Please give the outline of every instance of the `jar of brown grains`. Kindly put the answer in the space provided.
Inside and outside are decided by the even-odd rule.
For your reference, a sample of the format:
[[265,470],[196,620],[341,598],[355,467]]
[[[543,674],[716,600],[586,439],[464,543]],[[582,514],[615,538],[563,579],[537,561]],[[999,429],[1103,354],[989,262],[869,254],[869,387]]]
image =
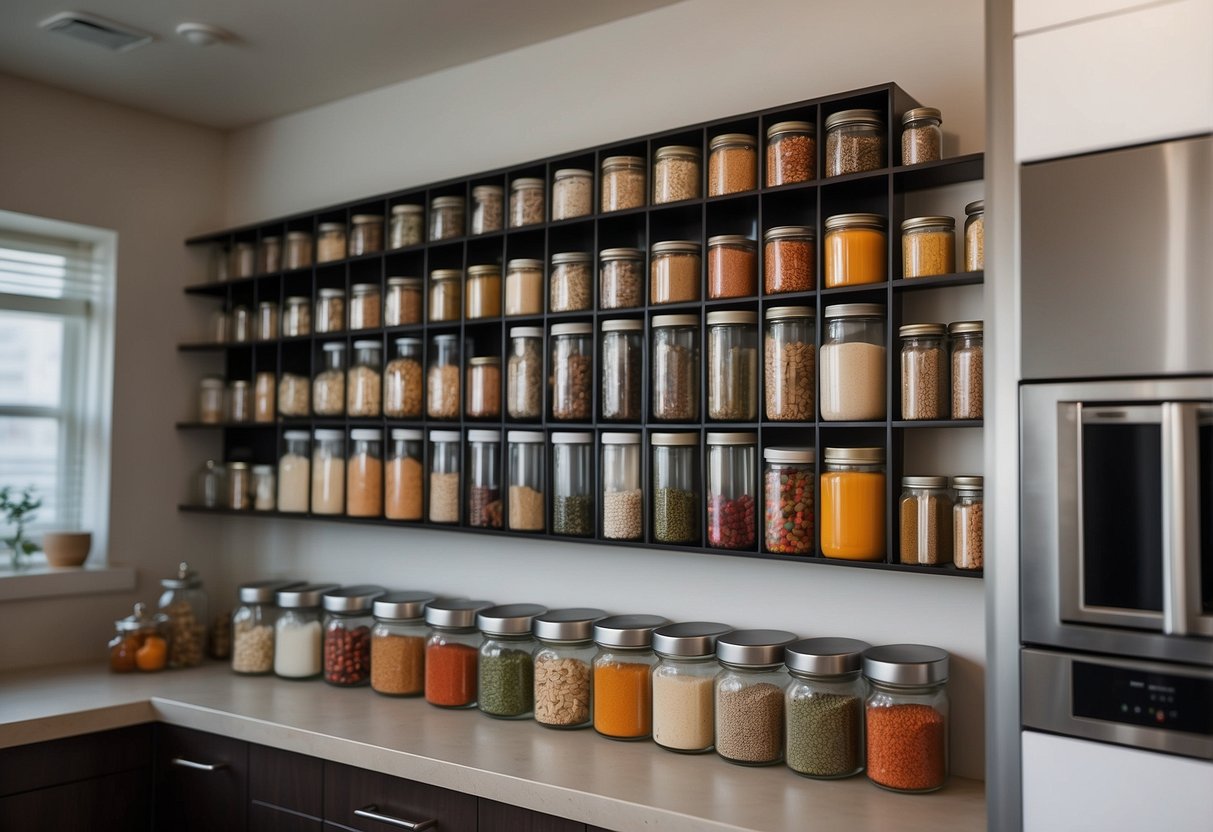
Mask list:
[[466,400],[466,416],[470,418],[496,418],[500,416],[501,398],[501,359],[496,356],[478,356],[468,360]]
[[901,419],[906,420],[937,420],[947,418],[948,381],[947,376],[948,362],[946,344],[946,328],[943,324],[926,323],[900,326],[899,335],[902,341],[901,354]]
[[467,271],[466,302],[465,316],[468,320],[500,316],[502,305],[502,285],[500,267],[494,264],[469,266]]
[[814,229],[809,226],[778,226],[768,230],[764,236],[764,293],[769,294],[809,291],[815,288],[816,258]]
[[963,321],[950,324],[948,330],[952,340],[952,400],[951,415],[953,419],[981,419],[983,414],[983,372],[984,364],[983,321]]
[[825,120],[826,138],[825,165],[827,177],[851,174],[885,168],[886,146],[884,121],[876,110],[866,109],[852,109],[834,113]]
[[419,337],[402,337],[396,339],[396,356],[387,365],[384,372],[384,399],[383,404],[384,414],[390,418],[415,418],[421,416],[422,392],[422,345]]
[[552,196],[552,220],[557,221],[590,215],[592,209],[593,173],[588,170],[568,168],[556,170],[553,175]]
[[936,161],[942,158],[942,144],[941,113],[939,109],[928,107],[920,107],[906,111],[902,117],[902,165],[913,165],[931,161]]
[[353,342],[354,358],[348,371],[347,386],[347,414],[352,417],[376,417],[380,415],[382,393],[381,388],[382,350],[380,340],[359,340]]
[[948,478],[941,476],[908,476],[902,478],[902,491],[899,504],[900,560],[901,564],[926,565],[944,565],[952,561],[952,502],[948,488]]
[[972,570],[982,569],[984,565],[984,519],[983,478],[979,476],[958,476],[951,479],[951,484],[956,493],[956,498],[953,510],[953,563],[957,569]]
[[964,225],[964,265],[965,271],[979,271],[984,269],[984,200],[978,200],[965,205],[966,219]]
[[552,418],[559,420],[588,420],[591,416],[591,406],[593,370],[593,325],[589,323],[564,323],[551,326]]
[[624,210],[645,206],[645,168],[643,156],[608,156],[602,163],[600,208],[604,212]]
[[421,285],[422,281],[420,277],[388,277],[387,282],[387,291],[384,304],[384,325],[389,327],[422,323]]
[[375,600],[373,607],[375,623],[371,633],[371,687],[378,693],[391,696],[420,696],[424,690],[424,660],[425,644],[428,632],[424,619],[424,606],[435,599],[434,593],[409,591],[388,593]]
[[766,168],[765,184],[769,187],[810,181],[815,178],[816,142],[815,125],[809,121],[784,121],[772,125],[767,131]]
[[551,255],[551,262],[549,310],[558,313],[591,310],[593,303],[591,268],[591,256],[584,252],[562,252]]
[[608,248],[599,252],[599,307],[604,310],[636,307],[644,304],[644,268],[645,254],[643,250],[634,248]]
[[335,222],[328,222],[318,225],[318,233],[316,259],[319,263],[329,262],[346,258],[346,230],[343,223]]
[[351,301],[349,311],[349,329],[354,330],[379,328],[381,323],[382,294],[378,283],[359,283],[351,286]]
[[757,164],[756,141],[754,136],[741,133],[726,133],[713,138],[710,143],[708,183],[708,196],[716,196],[750,190],[757,188]]
[[757,294],[757,255],[755,242],[743,235],[719,235],[708,238],[708,296],[713,299],[751,296]]
[[472,188],[473,204],[473,211],[471,227],[471,235],[481,235],[499,231],[503,228],[504,208],[504,190],[502,186],[496,185],[479,185]]
[[346,323],[345,300],[345,293],[343,289],[330,287],[319,289],[316,302],[315,323],[315,332],[320,333],[332,333],[344,331]]
[[376,214],[355,214],[351,218],[349,245],[349,253],[351,257],[364,255],[382,251],[383,247],[383,216]]
[[955,220],[947,216],[925,216],[908,219],[902,223],[903,275],[906,279],[953,273],[955,269]]
[[434,197],[431,201],[429,237],[430,241],[439,241],[461,237],[465,232],[465,200],[463,196],[452,195]]
[[509,227],[516,228],[544,222],[546,214],[545,195],[545,184],[543,178],[529,177],[521,177],[511,182],[510,211]]
[[390,249],[397,249],[421,244],[424,240],[423,227],[423,219],[424,209],[422,205],[405,203],[393,206],[391,210]]
[[650,301],[654,304],[660,304],[697,301],[701,298],[701,248],[699,243],[691,241],[663,241],[653,245],[651,249],[650,278]]
[[463,274],[461,269],[436,269],[430,273],[428,304],[428,320],[432,323],[459,321],[460,314]]
[[292,270],[309,267],[312,263],[312,235],[306,231],[289,231],[286,236],[286,245],[284,265],[285,269]]
[[701,150],[696,147],[681,145],[670,145],[659,148],[654,155],[653,194],[653,205],[662,204],[696,198],[701,195]]

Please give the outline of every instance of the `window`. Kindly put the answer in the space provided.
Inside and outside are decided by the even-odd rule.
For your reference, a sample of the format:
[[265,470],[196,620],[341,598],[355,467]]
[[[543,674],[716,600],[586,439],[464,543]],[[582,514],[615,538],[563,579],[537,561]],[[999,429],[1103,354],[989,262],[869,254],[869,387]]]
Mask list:
[[[112,376],[112,331],[114,239],[113,233],[0,211],[0,486],[35,487],[43,503],[29,532],[34,536],[51,529],[94,531],[94,550],[103,554],[108,510],[108,455],[110,396]],[[0,568],[7,568],[7,558],[2,558]]]

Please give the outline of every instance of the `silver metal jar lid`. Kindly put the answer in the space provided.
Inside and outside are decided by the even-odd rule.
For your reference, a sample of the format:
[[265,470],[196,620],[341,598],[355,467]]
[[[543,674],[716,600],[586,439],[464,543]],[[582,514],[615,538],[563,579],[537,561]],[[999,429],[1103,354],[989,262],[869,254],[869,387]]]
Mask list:
[[881,214],[861,212],[833,215],[825,220],[825,231],[860,227],[884,230],[886,226],[886,220]]
[[815,133],[815,123],[808,121],[784,121],[771,125],[767,130],[767,137],[770,138],[782,133]]
[[298,441],[303,440],[305,441],[311,438],[309,433],[304,430],[291,430],[289,431],[285,431],[283,435],[284,439],[288,441]]
[[901,120],[903,125],[908,125],[910,122],[923,119],[934,119],[942,122],[942,115],[939,109],[931,107],[919,107],[908,110],[904,113]]
[[687,326],[697,326],[699,322],[698,316],[693,314],[673,314],[671,315],[662,315],[654,316],[651,320],[651,328],[657,328]]
[[439,599],[426,605],[424,616],[426,623],[435,627],[454,629],[474,629],[476,622],[476,616],[479,611],[493,606],[492,601],[461,599]]
[[940,489],[948,487],[948,479],[946,476],[924,475],[918,476],[903,476],[901,481],[904,488],[917,488]]
[[469,277],[476,277],[500,274],[500,266],[493,264],[480,264],[467,267],[467,273]]
[[980,200],[977,200],[966,205],[964,211],[967,216],[971,216],[977,214],[984,214],[984,199]]
[[600,322],[600,328],[602,332],[633,331],[643,331],[643,321],[635,319],[613,319]]
[[270,603],[274,602],[278,592],[287,588],[303,586],[303,582],[295,580],[279,579],[271,579],[242,583],[238,589],[238,598],[241,603]]
[[706,444],[710,446],[720,446],[753,445],[757,444],[757,434],[754,432],[710,432],[706,434]]
[[752,325],[758,322],[758,315],[756,311],[739,310],[711,311],[705,319],[708,326],[733,324]]
[[422,591],[398,591],[387,593],[374,601],[373,608],[373,614],[378,619],[398,621],[415,620],[423,617],[425,606],[437,598],[433,593]]
[[611,169],[622,167],[628,167],[643,168],[644,164],[644,158],[640,156],[624,155],[605,157],[601,165],[604,171]]
[[398,346],[419,346],[421,343],[421,339],[417,337],[412,337],[406,336],[395,339],[395,344]]
[[539,604],[521,603],[487,607],[476,614],[476,627],[487,635],[526,635],[531,633],[533,620],[537,616],[547,612],[547,608]]
[[507,271],[524,270],[522,271],[533,270],[541,270],[543,267],[543,261],[539,259],[529,258],[518,258],[507,261]]
[[550,261],[553,266],[565,264],[588,264],[592,259],[590,253],[573,251],[556,253],[551,255]]
[[576,177],[592,178],[593,175],[591,171],[583,169],[557,169],[553,175],[555,180]]
[[686,432],[655,432],[650,435],[650,443],[654,446],[694,446],[698,444],[698,433]]
[[670,624],[654,630],[652,636],[652,645],[654,652],[661,656],[691,658],[713,657],[717,638],[731,632],[733,628],[723,623],[698,621]]
[[668,619],[657,615],[637,614],[613,616],[601,619],[594,624],[593,639],[599,645],[609,647],[634,648],[648,648],[651,644],[653,630],[669,623]]
[[812,464],[815,459],[815,452],[813,448],[773,447],[766,447],[764,451],[764,460],[771,462],[780,462],[806,464]]
[[340,613],[349,613],[371,611],[374,601],[386,593],[386,589],[376,585],[356,585],[335,589],[323,595],[323,606],[326,611]]
[[680,240],[671,240],[654,243],[651,247],[651,254],[655,256],[661,254],[699,254],[701,250],[700,244],[694,241]]
[[983,321],[962,321],[949,324],[948,328],[949,334],[954,335],[958,334],[983,333]]
[[378,428],[359,428],[350,430],[350,437],[351,441],[381,441],[382,437],[382,431]]
[[463,208],[465,201],[464,197],[455,195],[434,197],[431,201],[431,207],[434,209],[451,208]]
[[564,608],[547,612],[534,618],[532,624],[532,631],[535,637],[542,641],[569,642],[587,642],[592,639],[594,623],[606,617],[606,612],[596,608]]
[[521,177],[512,181],[511,186],[511,190],[516,190],[532,188],[543,188],[545,184],[543,178],[531,177]]
[[832,637],[801,639],[785,647],[785,664],[791,672],[819,676],[833,676],[856,672],[862,668],[862,654],[872,646],[868,643],[857,639]]
[[473,196],[478,198],[485,197],[489,197],[504,194],[504,187],[497,185],[485,184],[473,187],[472,192]]
[[940,216],[925,216],[912,218],[904,220],[901,225],[901,229],[903,233],[912,231],[933,229],[954,230],[955,226],[955,221],[952,217],[939,215]]
[[736,630],[717,639],[716,656],[723,664],[751,667],[763,667],[781,664],[784,660],[784,647],[798,638],[795,634],[787,631],[763,629],[752,629],[748,630]]
[[827,319],[835,318],[862,317],[884,318],[885,308],[882,304],[870,303],[852,303],[848,304],[836,304],[825,307],[823,316]]
[[701,155],[701,150],[697,147],[685,145],[667,145],[657,149],[654,155],[656,160],[666,159],[671,157],[688,156],[698,159]]
[[898,644],[873,647],[863,653],[863,671],[865,676],[872,681],[898,686],[917,687],[945,682],[948,677],[949,653],[937,647],[915,644]]
[[330,583],[322,584],[307,584],[278,591],[276,600],[279,607],[284,608],[297,609],[320,608],[325,593],[338,589],[338,585]]
[[344,440],[344,434],[341,429],[322,428],[314,429],[314,438],[319,441]]
[[423,212],[423,206],[409,203],[403,203],[392,206],[391,213],[394,215],[398,215]]
[[288,240],[305,240],[310,241],[312,235],[307,231],[296,230],[294,231],[289,231],[286,236]]
[[866,464],[881,463],[885,462],[885,450],[880,447],[825,447],[823,457],[825,462],[850,463]]
[[825,119],[825,129],[829,130],[844,125],[861,125],[883,127],[884,123],[879,111],[871,109],[850,109],[833,113]]
[[709,144],[709,149],[713,151],[728,146],[754,146],[757,142],[753,135],[741,133],[726,133],[713,137]]
[[951,484],[953,488],[959,491],[979,491],[983,489],[984,478],[981,476],[964,475],[966,476],[956,476],[951,479]]
[[501,434],[499,430],[483,429],[474,429],[468,431],[468,443],[479,443],[500,444],[501,438]]
[[197,572],[191,569],[187,562],[181,562],[178,566],[177,572],[175,576],[169,578],[161,579],[160,583],[162,587],[170,589],[180,589],[197,587],[201,585]]
[[377,350],[381,348],[381,343],[376,340],[359,340],[353,342],[353,348],[357,350]]
[[771,241],[790,238],[806,238],[810,240],[815,239],[815,232],[813,228],[809,226],[779,226],[768,229],[763,236],[766,241]]
[[924,336],[941,337],[947,334],[947,329],[945,325],[937,323],[922,323],[916,324],[903,325],[899,329],[899,338],[905,338],[922,337]]
[[593,323],[575,323],[563,323],[551,325],[551,333],[553,336],[574,335],[581,335],[592,334],[593,330]]

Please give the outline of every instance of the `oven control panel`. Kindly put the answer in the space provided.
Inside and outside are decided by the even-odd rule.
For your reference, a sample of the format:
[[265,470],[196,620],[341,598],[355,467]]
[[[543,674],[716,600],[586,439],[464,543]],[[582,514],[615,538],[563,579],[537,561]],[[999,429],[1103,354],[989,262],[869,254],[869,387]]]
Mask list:
[[1072,716],[1131,725],[1213,736],[1213,680],[1169,673],[1157,673],[1074,660],[1072,664]]

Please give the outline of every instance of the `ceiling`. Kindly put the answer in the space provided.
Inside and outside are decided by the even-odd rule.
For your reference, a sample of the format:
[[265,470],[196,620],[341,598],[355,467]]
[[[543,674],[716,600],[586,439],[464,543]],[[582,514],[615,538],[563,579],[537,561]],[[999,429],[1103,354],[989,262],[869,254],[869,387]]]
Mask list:
[[[221,129],[243,126],[672,4],[675,0],[319,0],[1,0],[0,5],[0,71],[119,103]],[[122,54],[38,28],[37,23],[61,11],[86,12],[153,33],[157,39],[147,45]],[[234,33],[237,40],[201,48],[191,46],[174,34],[177,24],[188,21],[212,24]]]

